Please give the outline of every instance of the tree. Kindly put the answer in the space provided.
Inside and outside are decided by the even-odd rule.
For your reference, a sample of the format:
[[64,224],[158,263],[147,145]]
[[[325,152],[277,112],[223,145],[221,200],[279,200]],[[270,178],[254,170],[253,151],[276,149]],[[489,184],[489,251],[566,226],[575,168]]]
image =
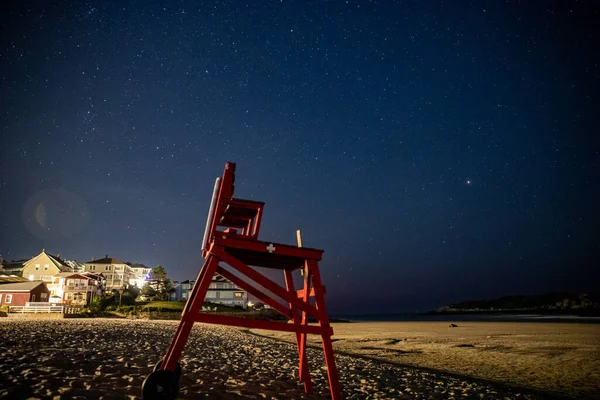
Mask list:
[[156,290],[148,283],[147,283],[141,288],[140,293],[141,295],[152,299],[153,298],[156,296]]
[[172,284],[167,275],[166,271],[163,266],[160,265],[152,269],[151,274],[150,286],[156,291],[155,299],[162,300],[168,300],[170,293],[174,290]]
[[152,269],[151,274],[152,278],[158,280],[165,280],[167,279],[167,275],[166,271],[164,267],[160,265],[158,265],[158,266]]

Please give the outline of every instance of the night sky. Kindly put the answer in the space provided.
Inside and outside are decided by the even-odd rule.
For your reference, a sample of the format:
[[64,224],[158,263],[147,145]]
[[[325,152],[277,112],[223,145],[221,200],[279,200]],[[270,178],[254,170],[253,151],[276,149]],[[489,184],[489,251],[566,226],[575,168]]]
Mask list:
[[214,179],[222,173],[225,161],[237,162],[236,197],[266,201],[261,239],[294,245],[296,228],[303,231],[305,245],[326,250],[321,267],[331,313],[369,313],[423,310],[454,301],[552,291],[595,291],[600,280],[600,28],[600,6],[591,1],[412,1],[398,2],[314,1],[199,2],[195,1],[2,2],[0,40],[0,254],[6,259],[29,258],[44,249],[81,262],[108,255],[127,261],[164,266],[173,280],[194,279],[202,263],[200,247]]

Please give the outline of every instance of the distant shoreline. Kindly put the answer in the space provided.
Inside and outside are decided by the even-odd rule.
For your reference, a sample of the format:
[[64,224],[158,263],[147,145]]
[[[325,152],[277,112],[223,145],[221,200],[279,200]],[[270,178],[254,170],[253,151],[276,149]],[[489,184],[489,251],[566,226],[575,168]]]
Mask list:
[[423,313],[423,315],[480,315],[484,314],[505,315],[530,314],[553,315],[560,317],[566,316],[581,317],[600,317],[600,309],[557,309],[535,308],[524,308],[522,309],[482,309],[472,310],[458,309],[434,310]]
[[361,323],[362,322],[532,322],[539,323],[546,322],[569,323],[600,323],[600,314],[595,314],[577,315],[573,313],[566,313],[539,312],[532,310],[522,311],[506,312],[499,311],[491,312],[482,311],[476,312],[432,313],[434,312],[413,313],[375,314],[349,315],[335,315],[331,318],[340,322],[344,321]]

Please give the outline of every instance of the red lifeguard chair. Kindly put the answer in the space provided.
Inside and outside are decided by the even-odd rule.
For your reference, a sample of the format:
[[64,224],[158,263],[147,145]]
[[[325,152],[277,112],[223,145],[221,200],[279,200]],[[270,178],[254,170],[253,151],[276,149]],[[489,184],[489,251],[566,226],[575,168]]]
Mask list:
[[[306,353],[306,334],[321,334],[331,396],[335,400],[341,399],[341,390],[331,340],[333,334],[324,300],[325,288],[322,284],[318,264],[322,257],[323,250],[302,247],[301,238],[298,234],[298,246],[259,241],[258,236],[265,203],[234,198],[235,163],[226,162],[223,176],[216,179],[203,241],[203,256],[205,260],[183,311],[181,321],[166,354],[142,384],[143,399],[173,399],[178,395],[181,370],[178,362],[194,323],[198,322],[291,332],[295,332],[299,358],[299,378],[308,394],[313,391]],[[287,317],[289,322],[266,321],[220,315],[200,313],[209,284],[215,274],[219,274]],[[285,288],[258,271],[253,267],[259,267],[282,270],[285,278]],[[302,289],[296,290],[292,273],[297,270],[301,271],[304,283]],[[254,284],[260,285],[284,302],[278,301]],[[308,325],[308,317],[315,318],[319,325]],[[225,263],[239,274],[235,275],[220,264]],[[309,301],[314,296],[314,307]],[[247,280],[241,279],[238,275],[244,276]]]

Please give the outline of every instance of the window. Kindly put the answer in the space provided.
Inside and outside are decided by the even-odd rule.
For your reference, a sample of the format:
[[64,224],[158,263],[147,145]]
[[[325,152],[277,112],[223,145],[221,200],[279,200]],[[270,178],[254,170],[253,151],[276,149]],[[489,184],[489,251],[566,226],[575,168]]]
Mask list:
[[50,276],[41,276],[41,280],[45,282],[52,282],[52,277]]
[[6,294],[5,299],[5,303],[7,304],[11,304],[12,302],[12,296],[14,295],[10,294]]
[[210,289],[215,289],[217,288],[217,284],[215,283],[211,283],[209,286]]
[[105,269],[106,271],[110,271],[112,268],[112,266],[110,265],[106,266]]
[[65,299],[68,300],[72,300],[72,293],[68,292],[65,295]]
[[46,272],[49,268],[49,265],[48,264],[44,264],[44,269]]
[[40,270],[40,264],[36,264],[35,266],[35,270],[38,271]]
[[115,266],[115,270],[118,271],[120,271],[124,268],[121,266]]
[[35,302],[36,298],[35,294],[32,294],[31,296],[31,300],[30,300],[31,302]]
[[45,300],[47,299],[47,293],[41,293],[40,298],[40,299],[44,301]]
[[89,265],[89,270],[91,271],[95,271],[96,267],[95,265],[91,265],[90,267]]
[[235,295],[236,298],[242,298],[243,296],[243,292],[236,292]]

